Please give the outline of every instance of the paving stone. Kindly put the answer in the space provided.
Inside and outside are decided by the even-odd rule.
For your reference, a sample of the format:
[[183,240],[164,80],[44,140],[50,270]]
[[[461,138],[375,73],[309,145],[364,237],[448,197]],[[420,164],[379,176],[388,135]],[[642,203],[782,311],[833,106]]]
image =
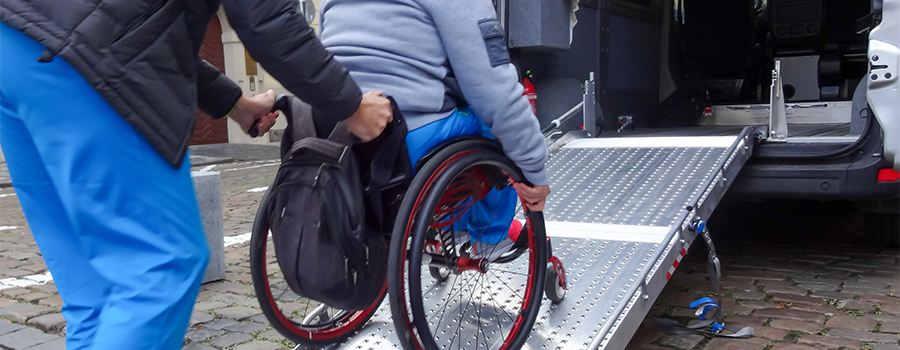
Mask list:
[[842,278],[838,278],[816,277],[808,277],[804,276],[800,277],[792,277],[793,281],[799,284],[817,284],[832,285],[838,287],[842,285],[846,279]]
[[883,304],[878,304],[881,306],[880,310],[884,313],[886,313],[894,315],[900,315],[900,304],[892,303],[887,303]]
[[18,299],[26,301],[32,303],[36,302],[42,299],[49,298],[50,296],[49,294],[41,292],[33,292],[35,293],[30,293],[17,296]]
[[786,330],[794,330],[801,331],[812,334],[824,328],[823,325],[819,324],[795,320],[785,319],[775,319],[770,322],[769,326],[775,328]]
[[856,300],[844,300],[839,306],[840,309],[850,311],[860,311],[873,312],[877,310],[873,302],[864,302]]
[[283,341],[287,339],[277,331],[273,329],[262,333],[257,336],[264,339],[267,339],[277,341]]
[[896,343],[900,340],[900,336],[889,334],[885,334],[864,332],[845,329],[836,328],[829,331],[828,335],[838,337],[857,340],[865,342],[882,343]]
[[752,327],[760,326],[766,322],[766,318],[758,317],[754,316],[738,315],[736,316],[731,316],[726,318],[726,323],[730,326],[741,328],[749,326]]
[[813,292],[818,291],[838,291],[839,286],[830,285],[822,284],[798,284],[796,287],[804,290]]
[[778,303],[767,302],[761,301],[742,301],[740,305],[751,308],[755,310],[762,309],[774,308],[778,307]]
[[224,329],[228,331],[244,333],[249,334],[265,330],[268,326],[253,322],[246,322],[235,325],[224,327]]
[[0,252],[0,256],[6,257],[6,258],[20,261],[23,260],[33,257],[37,257],[38,255],[37,254],[19,251],[9,251],[1,253]]
[[189,327],[192,327],[198,324],[204,324],[213,320],[214,318],[213,316],[204,312],[196,310],[193,310],[189,322]]
[[221,348],[225,348],[233,346],[237,344],[245,342],[254,338],[249,335],[241,333],[227,333],[223,335],[210,340],[210,344],[217,347]]
[[872,349],[873,350],[900,350],[900,345],[894,344],[875,344]]
[[62,298],[58,296],[47,298],[39,300],[37,305],[41,305],[56,308],[61,308],[64,304],[64,302]]
[[22,350],[55,340],[60,338],[56,336],[47,334],[36,329],[26,327],[17,331],[5,334],[0,336],[0,346],[13,350]]
[[781,329],[763,326],[754,327],[754,337],[758,337],[767,339],[772,340],[776,340],[780,341],[784,339],[789,333],[788,331]]
[[730,271],[732,272],[726,274],[725,278],[747,279],[765,281],[782,281],[790,275],[782,272],[773,271],[747,270],[742,270],[734,269]]
[[845,314],[836,314],[827,321],[826,326],[836,328],[842,328],[860,331],[871,331],[879,322],[869,317],[861,316],[853,316]]
[[880,329],[882,333],[900,334],[900,319],[894,318],[893,320],[887,321],[883,321],[882,325],[881,325]]
[[223,302],[213,301],[203,301],[195,304],[194,309],[198,311],[208,311],[213,309],[222,308],[229,306],[229,304]]
[[239,322],[229,319],[219,319],[214,321],[207,323],[202,327],[204,328],[208,328],[217,329],[221,330],[227,327],[239,324]]
[[824,314],[834,314],[841,313],[843,312],[829,305],[812,305],[799,303],[797,304],[791,304],[790,309],[817,313]]
[[265,341],[255,341],[240,345],[234,348],[234,350],[281,350],[288,349],[283,345],[279,344]]
[[826,350],[823,348],[814,346],[797,344],[787,343],[781,343],[774,346],[771,350]]
[[5,290],[0,291],[0,295],[1,294],[8,297],[16,297],[20,295],[31,293],[32,292],[27,289],[19,287],[14,287],[16,288],[3,289]]
[[758,290],[757,286],[754,284],[755,280],[745,279],[736,279],[732,280],[724,280],[720,283],[723,290],[738,290],[748,292],[754,292]]
[[215,291],[240,295],[244,295],[253,292],[253,288],[249,286],[228,282],[217,282],[215,283],[211,283],[205,286],[206,290]]
[[0,317],[4,317],[18,323],[24,324],[28,319],[51,313],[55,310],[46,307],[23,303],[18,303],[0,309]]
[[32,272],[23,270],[13,269],[3,269],[1,270],[0,271],[0,276],[15,278],[21,277],[33,274]]
[[841,292],[846,293],[860,295],[890,295],[890,290],[886,288],[859,288],[845,287],[841,289]]
[[0,335],[6,334],[12,332],[25,328],[25,326],[13,323],[9,321],[5,320],[0,320]]
[[665,346],[682,349],[692,349],[698,344],[706,338],[702,335],[694,334],[681,334],[677,335],[670,335],[666,337],[659,341],[659,344]]
[[757,310],[753,313],[754,316],[763,317],[767,317],[798,320],[823,324],[825,319],[825,315],[820,313],[787,309],[763,309]]
[[791,294],[803,296],[807,295],[808,290],[801,288],[797,286],[777,286],[771,287],[765,286],[764,291],[768,294],[777,294],[781,293],[786,294]]
[[218,350],[214,348],[207,345],[196,342],[194,342],[182,348],[182,350]]
[[60,339],[53,340],[49,342],[41,344],[35,347],[29,348],[26,350],[66,350],[66,342],[65,338],[58,338]]
[[864,301],[870,301],[878,303],[883,305],[890,304],[895,304],[900,305],[900,300],[897,296],[881,295],[861,295],[859,300]]
[[66,320],[61,313],[53,313],[32,318],[26,323],[29,325],[35,327],[47,333],[59,333],[62,329],[66,327]]
[[841,299],[839,300],[853,299],[855,294],[839,292],[831,291],[814,291],[812,296],[816,296],[824,298],[833,299]]
[[268,324],[269,322],[265,315],[261,314],[250,318],[249,320],[257,323]]
[[241,295],[232,294],[228,293],[223,293],[214,296],[209,299],[210,302],[216,302],[225,303],[227,307],[227,305],[237,304],[252,299]]
[[825,303],[823,299],[819,298],[805,296],[792,294],[775,294],[772,299],[773,302],[784,303],[800,304],[819,305],[824,305]]
[[261,313],[261,311],[246,307],[239,306],[237,307],[231,307],[220,309],[215,312],[217,317],[221,317],[234,319],[238,321],[242,321],[248,319]]
[[771,343],[768,340],[755,337],[741,339],[719,338],[714,338],[706,345],[705,349],[712,350],[761,350],[766,348]]
[[194,330],[189,330],[186,334],[186,338],[194,342],[202,342],[212,337],[218,336],[225,333],[223,330],[206,327],[201,327],[200,329]]
[[861,341],[849,339],[835,337],[815,335],[803,335],[798,339],[798,343],[801,344],[817,346],[823,346],[827,348],[834,348],[845,347],[851,349],[860,349],[862,345]]
[[54,294],[58,294],[58,291],[55,285],[56,284],[49,283],[45,283],[47,284],[28,286],[27,288],[33,291],[38,292],[42,292],[53,295]]
[[870,317],[880,322],[887,323],[895,323],[900,322],[900,318],[894,315],[882,314],[866,314],[867,317]]
[[0,298],[0,308],[1,308],[12,305],[17,303],[17,301],[12,299]]
[[766,298],[766,294],[761,292],[754,292],[737,291],[732,293],[732,295],[735,299],[742,300],[751,300],[760,301]]

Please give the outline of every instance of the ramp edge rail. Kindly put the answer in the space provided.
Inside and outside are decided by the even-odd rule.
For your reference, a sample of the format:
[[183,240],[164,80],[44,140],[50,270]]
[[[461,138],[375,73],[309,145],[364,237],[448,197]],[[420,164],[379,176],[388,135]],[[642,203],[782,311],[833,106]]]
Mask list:
[[[734,179],[751,155],[758,142],[758,133],[755,127],[745,127],[716,166],[716,175],[705,182],[705,188],[702,192],[697,193],[679,219],[680,225],[676,224],[662,241],[651,259],[654,264],[649,266],[641,274],[639,278],[640,283],[634,283],[625,294],[627,301],[618,304],[591,344],[589,349],[594,350],[599,349],[605,340],[608,344],[612,342],[613,336],[608,334],[613,327],[625,321],[622,317],[625,310],[643,300],[651,303],[655,301],[655,297],[650,296],[648,279],[660,269],[663,258],[663,254],[670,251],[669,246],[675,244],[675,237],[688,228],[691,220],[696,217],[708,217],[712,212],[729,186],[733,183]],[[640,288],[641,295],[636,294]],[[710,208],[709,203],[715,204]]]

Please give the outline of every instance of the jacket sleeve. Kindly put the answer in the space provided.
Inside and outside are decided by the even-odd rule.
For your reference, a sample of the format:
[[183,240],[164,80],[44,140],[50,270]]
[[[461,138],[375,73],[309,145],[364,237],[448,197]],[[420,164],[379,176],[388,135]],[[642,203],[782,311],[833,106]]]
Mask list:
[[491,0],[459,1],[435,1],[431,2],[430,14],[434,21],[450,63],[464,97],[479,117],[491,128],[491,134],[501,142],[505,154],[519,166],[528,180],[536,185],[547,185],[549,180],[544,168],[548,155],[546,143],[540,131],[539,122],[532,112],[529,103],[523,95],[523,86],[519,84],[516,69],[510,62],[503,29],[495,14]]
[[299,98],[313,106],[316,115],[336,121],[344,120],[357,111],[362,97],[360,90],[343,66],[339,64],[318,40],[315,33],[298,11],[298,2],[294,0],[224,0],[223,3],[228,20],[253,58],[285,87]]
[[198,76],[197,80],[198,98],[198,108],[205,113],[215,119],[219,119],[228,115],[242,95],[242,91],[239,86],[206,61],[201,58],[198,61]]

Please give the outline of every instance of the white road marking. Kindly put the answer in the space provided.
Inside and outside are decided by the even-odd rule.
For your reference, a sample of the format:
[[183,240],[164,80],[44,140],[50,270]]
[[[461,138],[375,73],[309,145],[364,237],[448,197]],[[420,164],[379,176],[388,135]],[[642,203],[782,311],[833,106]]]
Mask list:
[[207,172],[213,169],[216,165],[209,165],[205,167],[202,169],[198,171],[200,172]]
[[15,229],[18,227],[16,226],[0,226],[0,231],[6,230],[10,230]]
[[247,190],[246,192],[263,192],[267,190],[268,188],[268,186],[264,186],[266,187],[260,187]]
[[16,196],[16,193],[10,193],[8,194],[0,194],[0,198],[2,198],[10,196]]
[[252,232],[246,233],[234,236],[228,236],[224,237],[224,242],[225,242],[224,246],[227,247],[233,245],[242,244],[250,240]]

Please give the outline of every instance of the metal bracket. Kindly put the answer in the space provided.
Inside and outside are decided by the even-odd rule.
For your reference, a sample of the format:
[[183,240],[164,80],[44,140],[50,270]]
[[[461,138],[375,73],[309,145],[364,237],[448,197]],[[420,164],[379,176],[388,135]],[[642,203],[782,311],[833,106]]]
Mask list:
[[785,100],[783,90],[781,75],[781,61],[775,60],[775,68],[772,72],[772,82],[770,96],[770,117],[768,142],[786,142],[788,137],[788,129],[786,119]]
[[594,72],[590,72],[589,79],[585,83],[585,92],[583,98],[583,116],[584,124],[583,122],[584,129],[587,133],[587,137],[593,137],[597,135],[596,120],[596,102],[595,93],[596,89],[595,84],[595,76]]

